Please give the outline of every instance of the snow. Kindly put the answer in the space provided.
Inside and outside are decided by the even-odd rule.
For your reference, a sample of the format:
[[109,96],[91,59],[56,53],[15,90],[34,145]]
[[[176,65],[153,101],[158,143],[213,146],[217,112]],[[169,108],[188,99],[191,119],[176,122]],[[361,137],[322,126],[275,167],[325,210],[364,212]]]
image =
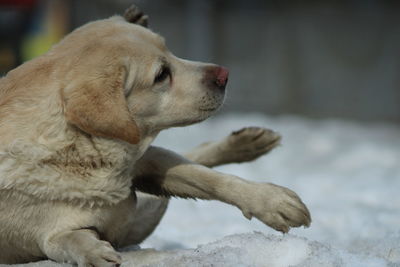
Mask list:
[[256,233],[238,234],[226,237],[215,242],[200,246],[196,249],[180,251],[161,258],[145,266],[218,266],[224,267],[233,266],[244,267],[263,266],[268,267],[295,266],[347,266],[351,267],[358,266],[362,267],[375,266],[387,266],[386,260],[372,257],[356,255],[350,253],[342,250],[333,249],[328,246],[315,241],[311,242],[304,238],[291,235],[281,236],[272,235],[268,236],[255,232]]
[[[141,248],[155,248],[162,251],[149,257],[139,251],[124,252],[125,266],[138,265],[139,256],[149,266],[400,266],[400,127],[392,124],[351,122],[338,120],[314,120],[292,116],[270,117],[259,114],[242,115],[232,114],[211,119],[198,125],[168,130],[162,133],[154,143],[181,153],[202,142],[219,139],[233,131],[246,126],[262,126],[279,132],[283,135],[282,145],[267,155],[252,163],[228,165],[216,168],[220,171],[234,174],[250,180],[271,182],[288,187],[298,193],[311,211],[313,221],[310,228],[292,229],[289,235],[281,235],[256,220],[249,221],[234,207],[214,201],[200,201],[173,199],[163,220],[151,237],[142,244]],[[48,261],[27,266],[61,266]]]

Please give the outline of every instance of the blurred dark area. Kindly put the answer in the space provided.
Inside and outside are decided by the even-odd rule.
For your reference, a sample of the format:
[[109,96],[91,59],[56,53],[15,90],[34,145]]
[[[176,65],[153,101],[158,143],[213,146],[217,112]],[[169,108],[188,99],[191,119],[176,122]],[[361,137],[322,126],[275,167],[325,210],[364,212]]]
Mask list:
[[169,47],[177,56],[200,61],[212,62],[227,66],[230,70],[230,79],[224,112],[260,112],[268,114],[296,114],[319,118],[342,118],[369,121],[383,121],[400,122],[400,1],[368,0],[330,1],[250,0],[154,0],[150,1],[104,0],[0,0],[0,73],[4,74],[21,63],[43,53],[64,35],[88,21],[105,18],[115,14],[120,14],[133,2],[150,16],[150,27],[165,37]]

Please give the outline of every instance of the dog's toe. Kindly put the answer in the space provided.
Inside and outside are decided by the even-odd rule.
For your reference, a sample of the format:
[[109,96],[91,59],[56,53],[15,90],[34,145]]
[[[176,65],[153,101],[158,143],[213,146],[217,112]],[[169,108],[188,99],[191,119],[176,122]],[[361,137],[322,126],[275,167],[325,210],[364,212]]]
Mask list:
[[102,244],[95,248],[88,251],[84,257],[81,262],[78,262],[78,266],[81,267],[85,266],[106,267],[112,267],[119,266],[122,262],[122,258],[120,254],[114,250],[108,242],[103,241]]
[[251,186],[252,197],[241,209],[245,217],[249,219],[254,216],[269,226],[280,232],[287,233],[291,227],[309,226],[311,222],[311,217],[307,208],[296,193],[286,188],[272,184],[257,183],[249,186]]
[[244,162],[253,160],[267,153],[280,144],[281,136],[275,132],[271,130],[263,128],[257,127],[248,127],[234,132],[229,136],[227,138],[223,144],[225,155],[232,157],[232,162]]

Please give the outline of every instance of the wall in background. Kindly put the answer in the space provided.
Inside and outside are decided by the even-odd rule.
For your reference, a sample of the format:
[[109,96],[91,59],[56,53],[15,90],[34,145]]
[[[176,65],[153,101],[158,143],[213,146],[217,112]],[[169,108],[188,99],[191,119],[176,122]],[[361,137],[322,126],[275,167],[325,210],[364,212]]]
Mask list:
[[[252,112],[264,112],[270,114],[298,114],[316,117],[335,117],[366,120],[384,120],[400,122],[400,6],[396,1],[368,0],[336,1],[242,0],[156,0],[148,1],[135,1],[150,17],[150,25],[152,29],[166,37],[168,46],[176,55],[191,59],[214,62],[227,66],[231,72],[225,111]],[[131,0],[67,0],[70,5],[71,15],[71,29],[91,20],[104,18],[114,14],[121,14],[125,8],[131,4]]]

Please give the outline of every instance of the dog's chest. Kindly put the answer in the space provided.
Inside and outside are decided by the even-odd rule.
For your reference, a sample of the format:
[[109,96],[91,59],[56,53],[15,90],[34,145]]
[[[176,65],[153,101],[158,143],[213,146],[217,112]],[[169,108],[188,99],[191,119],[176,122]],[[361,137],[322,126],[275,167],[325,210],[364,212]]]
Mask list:
[[133,164],[129,164],[130,160],[129,155],[120,155],[117,160],[109,161],[102,159],[71,157],[72,153],[57,156],[51,155],[48,157],[37,159],[33,158],[26,154],[22,154],[2,153],[0,156],[0,190],[15,191],[21,191],[29,195],[45,200],[66,200],[89,205],[100,205],[115,204],[128,197],[130,193],[131,181],[130,173],[132,173]]

